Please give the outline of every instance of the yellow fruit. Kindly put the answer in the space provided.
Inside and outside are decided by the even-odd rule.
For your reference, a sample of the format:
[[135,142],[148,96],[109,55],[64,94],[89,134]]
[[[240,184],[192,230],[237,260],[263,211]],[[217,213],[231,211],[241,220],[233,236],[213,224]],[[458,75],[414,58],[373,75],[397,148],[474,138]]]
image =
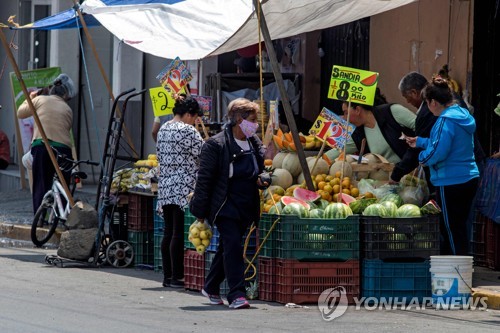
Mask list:
[[210,239],[205,239],[203,240],[202,241],[202,245],[206,247],[208,247],[210,244]]
[[196,247],[196,250],[198,254],[202,255],[205,251],[206,247],[202,244],[200,244],[200,245]]
[[337,178],[333,178],[333,180],[329,183],[333,186],[336,185],[340,185],[340,178],[336,177]]
[[200,236],[199,236],[201,240],[204,240],[209,239],[206,230],[202,230],[204,231],[200,231]]
[[342,172],[338,171],[335,173],[335,177],[340,179],[341,175],[341,173]]
[[321,191],[321,195],[322,199],[327,200],[329,199],[330,195],[329,193],[325,191]]
[[334,185],[333,188],[333,193],[337,194],[338,193],[340,192],[340,185]]
[[370,192],[366,192],[364,195],[365,198],[375,198],[374,194]]
[[350,180],[348,179],[344,179],[341,184],[342,184],[342,188],[344,188],[348,189],[350,186]]
[[148,156],[148,160],[157,160],[157,155],[155,154],[149,154]]
[[202,245],[202,240],[198,237],[193,237],[191,241],[192,244],[196,247],[200,245],[201,243]]
[[324,179],[323,175],[319,174],[313,179],[317,182],[315,183],[318,183],[324,181]]
[[329,182],[333,180],[334,178],[335,177],[331,175],[327,175],[325,179],[326,182]]
[[349,189],[342,189],[342,192],[345,194],[351,195],[351,193]]
[[351,190],[351,195],[354,197],[358,197],[359,195],[359,189],[354,187]]
[[324,186],[324,191],[329,192],[327,193],[331,194],[333,190],[333,187],[329,184]]
[[320,181],[318,184],[318,188],[319,190],[323,190],[326,184],[326,182],[324,181]]
[[193,227],[190,232],[190,234],[191,234],[193,238],[198,238],[200,235],[200,231],[197,227]]

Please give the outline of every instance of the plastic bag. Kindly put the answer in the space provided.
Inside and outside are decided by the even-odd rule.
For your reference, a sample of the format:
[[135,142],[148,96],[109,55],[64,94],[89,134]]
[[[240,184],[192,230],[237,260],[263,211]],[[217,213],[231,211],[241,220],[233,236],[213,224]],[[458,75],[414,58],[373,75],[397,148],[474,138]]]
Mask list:
[[425,202],[429,201],[429,191],[423,167],[419,166],[416,170],[417,176],[413,175],[416,173],[406,175],[401,178],[400,183],[400,187],[398,193],[401,197],[405,204],[414,204],[420,207]]
[[358,183],[358,188],[361,195],[365,195],[367,193],[371,193],[377,197],[377,198],[381,198],[387,194],[392,193],[396,193],[398,186],[396,185],[387,184],[386,182],[378,181],[370,179],[361,179]]
[[206,220],[202,222],[196,219],[189,227],[189,233],[188,240],[192,243],[196,250],[200,255],[204,253],[210,244],[213,234],[212,230],[210,226]]

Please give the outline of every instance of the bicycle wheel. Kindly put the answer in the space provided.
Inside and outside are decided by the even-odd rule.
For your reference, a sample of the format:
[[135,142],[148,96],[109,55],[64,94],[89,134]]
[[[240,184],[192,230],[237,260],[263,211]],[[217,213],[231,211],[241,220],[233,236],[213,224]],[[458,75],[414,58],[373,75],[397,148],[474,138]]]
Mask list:
[[59,219],[57,218],[53,208],[54,202],[53,200],[44,200],[44,201],[37,211],[34,218],[31,229],[31,238],[34,245],[41,247],[51,238],[55,231],[57,227]]

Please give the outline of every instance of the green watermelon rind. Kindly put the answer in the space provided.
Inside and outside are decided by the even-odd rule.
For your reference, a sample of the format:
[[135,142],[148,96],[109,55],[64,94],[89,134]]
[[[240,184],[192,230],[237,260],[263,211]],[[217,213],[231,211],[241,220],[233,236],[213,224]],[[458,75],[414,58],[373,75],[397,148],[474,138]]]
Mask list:
[[296,215],[300,217],[301,218],[308,218],[309,216],[309,212],[303,205],[294,202],[289,204],[285,206],[281,212],[282,215]]
[[417,205],[411,204],[405,204],[398,208],[397,213],[397,217],[400,218],[414,218],[421,217],[422,215],[420,209]]
[[330,203],[325,209],[324,214],[324,218],[327,219],[344,219],[348,217],[349,216],[353,215],[351,208],[347,205],[343,203]]
[[389,193],[382,197],[379,201],[379,203],[386,202],[384,201],[389,201],[393,202],[397,205],[398,209],[402,204],[403,206],[404,202],[402,198],[397,194],[393,193]]
[[388,217],[388,213],[386,208],[382,205],[378,203],[374,203],[376,204],[372,204],[366,207],[362,214],[362,215],[367,216],[373,216],[384,217]]

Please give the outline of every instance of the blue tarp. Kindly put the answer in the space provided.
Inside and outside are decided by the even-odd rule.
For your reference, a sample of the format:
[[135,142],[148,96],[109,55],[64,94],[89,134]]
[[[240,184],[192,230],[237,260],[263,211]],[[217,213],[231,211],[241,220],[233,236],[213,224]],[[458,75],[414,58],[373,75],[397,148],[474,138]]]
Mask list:
[[[72,8],[59,13],[20,27],[11,29],[25,29],[46,30],[69,29],[81,26],[80,22],[76,23],[76,10]],[[118,5],[127,5],[150,4],[158,3],[169,4],[177,3],[184,0],[102,0],[103,3],[109,6]],[[88,27],[99,26],[100,24],[93,16],[84,13],[84,18]]]

